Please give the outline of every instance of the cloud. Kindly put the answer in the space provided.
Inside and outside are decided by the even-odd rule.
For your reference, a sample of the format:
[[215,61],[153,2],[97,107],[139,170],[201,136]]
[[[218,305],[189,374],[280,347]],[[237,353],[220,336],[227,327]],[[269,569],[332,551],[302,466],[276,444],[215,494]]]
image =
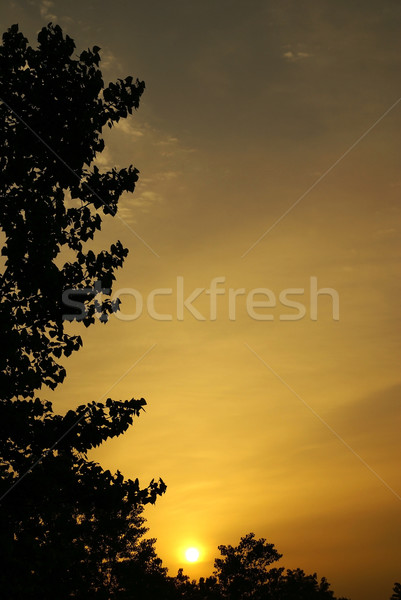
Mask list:
[[57,16],[51,12],[50,13],[50,9],[54,6],[54,2],[50,0],[41,0],[39,7],[41,17],[47,21],[48,22],[57,20]]
[[122,132],[135,138],[142,137],[144,136],[144,129],[134,125],[132,120],[122,119],[115,125],[115,129]]
[[111,153],[107,145],[102,152],[97,154],[94,163],[99,169],[102,173],[109,170],[116,166],[116,162],[113,158]]
[[137,197],[130,202],[131,206],[138,207],[142,208],[146,213],[151,204],[161,203],[163,199],[161,195],[153,190],[149,190],[145,189],[143,192],[139,193]]
[[121,198],[119,205],[118,212],[122,219],[129,224],[136,223],[136,212],[148,213],[152,205],[162,203],[163,199],[160,194],[153,190],[145,188],[143,191],[139,191],[138,187],[141,188],[140,183],[134,193],[135,194],[124,194]]
[[100,65],[102,69],[110,70],[112,69],[121,72],[122,70],[122,65],[113,52],[106,48],[107,49],[101,49],[101,65]]
[[61,21],[67,24],[70,24],[74,22],[74,19],[69,16],[65,15],[64,15],[60,17],[60,21]]
[[352,426],[353,423],[358,423],[365,432],[370,427],[376,430],[381,427],[387,431],[396,423],[394,422],[401,418],[401,383],[397,383],[390,386],[372,392],[368,395],[356,401],[353,405],[346,408],[344,413],[346,424]]
[[158,141],[157,140],[156,145],[162,146],[165,145],[170,145],[175,144],[178,142],[178,138],[171,136],[170,136],[166,138]]
[[356,400],[350,404],[344,406],[340,409],[332,410],[332,414],[327,414],[327,419],[331,426],[358,452],[362,452],[364,458],[368,461],[375,459],[376,463],[383,459],[389,463],[399,457],[399,430],[401,423],[401,383],[396,383],[375,391]]
[[313,55],[312,54],[302,51],[296,51],[288,50],[282,55],[287,61],[292,62],[296,62],[303,59],[309,58]]
[[163,181],[170,181],[177,178],[180,174],[180,172],[178,171],[167,171],[163,172],[159,172],[156,176],[158,180]]
[[374,232],[374,236],[377,238],[389,237],[393,237],[397,234],[397,230],[394,228],[387,228],[383,229],[379,229]]
[[183,147],[180,143],[180,141],[176,136],[166,135],[161,138],[155,140],[154,145],[160,148],[160,154],[165,158],[169,158],[179,155],[194,153],[197,150],[194,148]]
[[[130,119],[122,119],[114,125],[114,130],[122,133],[133,138],[137,141],[141,140],[145,145],[157,148],[156,153],[163,157],[170,157],[175,155],[193,153],[196,149],[183,146],[180,139],[176,136],[168,132],[159,129],[146,122],[138,123],[137,119],[128,118]],[[173,171],[165,171],[165,178],[171,178]]]

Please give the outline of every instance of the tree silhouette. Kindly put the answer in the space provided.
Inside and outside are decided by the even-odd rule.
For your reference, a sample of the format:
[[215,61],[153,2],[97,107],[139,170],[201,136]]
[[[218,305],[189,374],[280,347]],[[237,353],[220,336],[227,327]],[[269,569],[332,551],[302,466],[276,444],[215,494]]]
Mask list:
[[179,598],[185,600],[223,600],[222,590],[215,577],[210,577],[206,578],[201,577],[198,582],[195,580],[191,580],[188,576],[183,573],[182,567],[175,578],[171,578],[175,591],[174,598]]
[[[105,125],[111,127],[138,107],[145,84],[131,77],[103,86],[98,46],[74,56],[75,42],[50,23],[39,32],[37,49],[33,49],[15,24],[4,34],[0,54],[0,126],[3,151],[0,161],[1,179],[0,226],[6,239],[1,252],[6,261],[0,277],[2,349],[0,360],[0,482],[1,516],[0,543],[4,551],[0,580],[2,598],[111,598],[125,591],[121,582],[130,560],[134,568],[140,561],[143,573],[165,574],[153,549],[153,541],[139,540],[145,532],[142,506],[166,491],[162,479],[141,490],[138,480],[127,480],[118,472],[114,475],[87,458],[88,450],[124,432],[147,404],[144,399],[98,402],[80,406],[63,416],[54,414],[51,403],[34,396],[44,386],[53,389],[65,379],[66,372],[59,360],[82,347],[82,337],[66,332],[64,290],[79,290],[85,310],[73,317],[87,326],[94,324],[97,311],[104,323],[119,304],[110,300],[114,271],[121,266],[128,252],[119,241],[97,254],[86,246],[100,228],[104,215],[116,216],[121,193],[134,191],[139,172],[132,165],[125,169],[102,172],[91,163],[104,148],[102,130]],[[99,283],[108,290],[100,303],[91,289]]]
[[[282,557],[272,544],[267,543],[264,538],[256,539],[254,533],[250,533],[241,538],[239,545],[235,547],[222,545],[218,547],[223,558],[215,559],[215,573],[220,589],[221,597],[225,599],[236,600],[336,600],[326,579],[322,578],[319,583],[316,574],[306,575],[301,569],[289,570],[285,571],[284,567],[276,568],[267,568]],[[347,600],[343,597],[338,600]]]
[[[278,569],[273,569],[269,572],[268,583],[265,587],[263,598],[267,600],[335,600],[334,592],[330,589],[330,585],[324,577],[318,580],[316,573],[308,575],[300,568],[294,570],[288,569],[280,568]],[[348,600],[345,598],[340,598],[337,600]]]
[[391,600],[401,600],[401,584],[396,582],[394,585],[393,589],[393,593],[390,599]]
[[[62,355],[68,356],[83,344],[80,336],[66,334],[63,318],[66,308],[62,303],[63,291],[70,288],[81,289],[87,312],[82,322],[87,326],[95,322],[96,300],[84,290],[93,287],[100,280],[104,288],[111,288],[115,270],[121,266],[128,252],[119,241],[97,255],[90,249],[85,252],[84,245],[101,227],[103,215],[116,215],[121,194],[126,191],[133,192],[139,173],[132,165],[125,169],[100,172],[96,166],[89,167],[97,154],[103,150],[102,129],[107,123],[110,127],[138,107],[145,84],[129,77],[105,88],[99,66],[99,47],[82,52],[78,59],[72,57],[76,45],[69,36],[63,37],[60,27],[50,25],[39,33],[37,51],[28,46],[27,40],[14,24],[3,36],[3,45],[0,49],[0,67],[2,74],[0,86],[0,122],[4,151],[0,159],[1,185],[0,225],[7,238],[1,254],[7,258],[1,279],[3,345],[8,350],[2,355],[0,384],[3,398],[30,397],[43,385],[54,388],[65,378],[65,370],[58,361]],[[101,305],[104,323],[117,306],[106,298]],[[56,260],[62,251],[71,258],[60,267]]]
[[256,539],[254,533],[250,533],[241,538],[239,545],[235,547],[231,546],[220,545],[218,548],[221,554],[225,558],[215,558],[215,574],[222,589],[226,597],[235,600],[245,598],[254,598],[252,595],[264,585],[268,579],[268,566],[282,557],[276,550],[273,544],[268,544],[264,538]]

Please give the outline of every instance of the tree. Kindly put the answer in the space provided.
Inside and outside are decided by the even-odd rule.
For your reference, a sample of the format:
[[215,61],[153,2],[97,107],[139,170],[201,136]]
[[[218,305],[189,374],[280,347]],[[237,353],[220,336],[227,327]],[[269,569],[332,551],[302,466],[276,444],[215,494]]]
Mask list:
[[391,600],[401,600],[401,584],[396,582],[394,585],[393,589],[393,593],[390,599]]
[[250,533],[241,538],[239,545],[235,547],[231,546],[220,545],[218,548],[221,554],[225,558],[215,558],[215,574],[222,589],[226,597],[232,600],[250,598],[254,598],[257,591],[265,584],[268,579],[268,574],[267,567],[274,562],[279,560],[282,556],[278,553],[273,544],[268,544],[264,538],[256,539],[254,533]]
[[[127,562],[142,557],[144,571],[157,563],[151,551],[152,541],[145,547],[140,540],[145,531],[141,508],[166,490],[162,479],[141,490],[138,480],[127,480],[118,472],[114,475],[87,458],[87,452],[107,439],[124,433],[147,404],[143,398],[82,405],[63,416],[54,414],[51,403],[34,396],[43,386],[53,389],[65,379],[66,371],[59,360],[82,347],[82,337],[67,332],[62,292],[71,289],[78,290],[85,310],[72,318],[88,326],[94,323],[97,311],[103,324],[120,304],[110,299],[115,270],[121,267],[128,252],[119,240],[96,255],[88,246],[106,215],[116,216],[121,193],[134,191],[139,172],[133,167],[102,172],[92,163],[103,147],[102,127],[111,126],[137,109],[145,84],[128,76],[104,87],[98,46],[74,56],[75,42],[57,26],[48,25],[39,32],[37,49],[33,49],[15,24],[4,34],[0,54],[0,126],[3,151],[0,161],[0,224],[5,240],[2,252],[5,262],[0,278],[2,351],[0,359],[0,448],[1,546],[7,550],[2,558],[0,582],[2,596],[9,598],[111,598],[122,589],[117,576]],[[94,292],[98,281],[108,291],[100,303]]]
[[[302,569],[286,570],[282,567],[278,568],[267,568],[282,557],[272,544],[267,543],[264,538],[256,539],[254,533],[250,533],[241,538],[239,545],[235,547],[222,545],[218,547],[223,558],[216,558],[215,563],[215,573],[220,589],[221,597],[232,600],[246,599],[259,600],[336,600],[325,577],[318,581],[316,574],[306,575]],[[344,597],[338,600],[346,600]]]
[[[330,585],[324,577],[319,581],[316,573],[308,576],[303,570],[298,568],[293,570],[280,568],[281,569],[272,569],[269,573],[268,582],[264,589],[265,595],[261,596],[267,600],[336,600],[333,592],[330,588]],[[347,600],[344,597],[337,600]]]
[[195,580],[191,580],[188,576],[183,573],[183,569],[180,568],[175,578],[169,578],[173,585],[174,594],[173,598],[179,598],[183,600],[223,600],[222,590],[214,576],[206,578],[201,577],[198,582]]
[[[64,598],[84,596],[90,598],[112,598],[122,587],[119,575],[123,564],[133,560],[136,565],[139,557],[146,558],[139,540],[146,531],[141,513],[143,504],[154,501],[162,489],[162,484],[153,482],[142,491],[138,481],[125,480],[119,472],[113,475],[85,457],[87,450],[93,446],[94,424],[106,439],[110,435],[110,411],[116,423],[121,417],[122,429],[127,418],[125,404],[108,400],[105,408],[93,403],[89,406],[90,414],[71,431],[71,440],[67,437],[34,468],[2,502],[0,540],[4,553],[0,578],[0,586],[6,598]],[[13,445],[12,451],[16,458],[3,464],[16,469],[15,465],[30,468],[33,456],[38,455],[60,429],[60,425],[67,425],[72,412],[63,417],[55,415],[36,400],[3,405],[1,428],[2,447],[10,452],[11,438],[6,435],[13,417],[21,419],[18,429],[20,446]],[[14,481],[15,472],[4,470],[2,484]],[[28,405],[37,412],[37,418],[32,420],[30,411],[26,419],[24,411]],[[142,571],[147,572],[150,564],[142,562]],[[88,407],[80,406],[76,412],[83,413]]]
[[[101,173],[96,166],[88,167],[105,145],[100,133],[106,124],[111,127],[138,106],[145,84],[129,77],[105,88],[99,67],[100,57],[98,47],[82,52],[77,60],[72,57],[76,45],[68,35],[64,38],[60,27],[50,25],[39,33],[37,51],[28,46],[27,40],[14,24],[3,36],[3,45],[0,50],[0,67],[2,74],[0,86],[0,122],[4,150],[0,159],[1,183],[0,225],[7,239],[1,253],[7,258],[1,278],[2,311],[1,322],[3,344],[7,351],[2,355],[0,384],[3,398],[30,397],[44,385],[54,389],[65,377],[65,370],[59,362],[60,356],[68,356],[83,344],[80,336],[66,334],[64,321],[63,290],[81,288],[87,311],[82,321],[87,326],[95,322],[96,303],[94,296],[84,291],[101,281],[103,288],[111,288],[115,270],[121,266],[128,252],[119,241],[97,255],[90,249],[85,251],[84,245],[101,227],[103,215],[116,215],[121,194],[126,191],[133,192],[139,171],[133,167]],[[107,298],[102,304],[103,322],[118,306]],[[56,261],[68,254],[70,259],[60,267]],[[72,206],[65,201],[70,195]]]

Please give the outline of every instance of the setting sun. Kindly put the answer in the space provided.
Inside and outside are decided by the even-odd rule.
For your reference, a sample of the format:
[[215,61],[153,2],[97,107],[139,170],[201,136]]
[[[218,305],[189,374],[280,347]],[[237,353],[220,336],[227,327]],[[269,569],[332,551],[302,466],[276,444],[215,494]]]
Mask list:
[[185,556],[188,562],[196,562],[199,558],[199,551],[197,548],[191,547],[192,548],[188,548],[185,552]]

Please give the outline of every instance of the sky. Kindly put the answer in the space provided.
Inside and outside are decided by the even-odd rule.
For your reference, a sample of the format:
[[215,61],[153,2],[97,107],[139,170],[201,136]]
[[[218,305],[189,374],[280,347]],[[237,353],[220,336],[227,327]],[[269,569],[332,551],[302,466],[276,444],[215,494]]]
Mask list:
[[[60,413],[89,401],[146,397],[147,410],[127,433],[103,445],[90,455],[104,467],[141,480],[143,485],[160,476],[168,484],[167,493],[145,512],[151,536],[157,538],[156,549],[173,576],[181,565],[191,577],[211,574],[218,544],[235,544],[250,531],[274,544],[284,557],[279,564],[326,576],[336,593],[357,600],[388,599],[394,581],[400,581],[401,488],[399,482],[400,446],[400,243],[401,5],[397,0],[357,1],[232,0],[79,2],[3,0],[0,9],[2,31],[15,22],[34,45],[37,31],[49,22],[57,23],[76,41],[77,51],[100,45],[105,82],[132,75],[147,83],[138,112],[105,134],[106,150],[97,158],[100,168],[136,166],[141,174],[135,193],[121,198],[120,219],[110,219],[91,247],[98,250],[119,239],[131,250],[113,288],[121,294],[123,316],[83,331],[84,349],[66,360],[67,380],[57,391],[43,393]],[[189,545],[200,548],[200,562],[187,565],[183,552]]]

